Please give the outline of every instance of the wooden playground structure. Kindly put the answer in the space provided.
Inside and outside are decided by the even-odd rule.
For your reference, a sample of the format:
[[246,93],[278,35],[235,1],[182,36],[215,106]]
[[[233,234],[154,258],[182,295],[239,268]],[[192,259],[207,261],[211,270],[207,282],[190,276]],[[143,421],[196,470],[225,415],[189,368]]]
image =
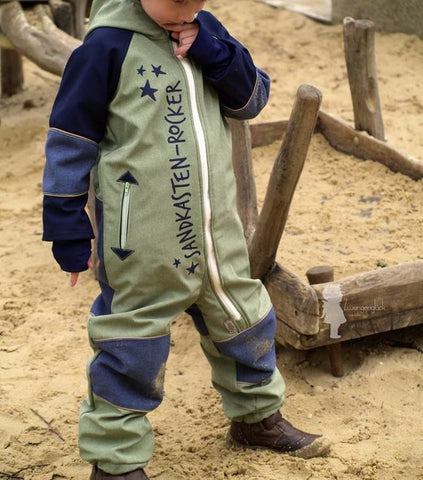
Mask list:
[[[299,85],[290,120],[250,125],[247,121],[229,120],[233,135],[233,161],[238,190],[238,207],[249,249],[252,276],[263,280],[271,296],[278,320],[276,338],[279,343],[303,350],[324,346],[328,350],[332,372],[336,376],[343,375],[341,345],[343,341],[423,323],[423,261],[415,261],[334,280],[333,268],[329,265],[310,265],[310,269],[306,272],[308,283],[303,282],[275,260],[289,212],[291,202],[304,165],[312,135],[317,132],[321,133],[333,148],[357,157],[378,161],[394,171],[400,172],[415,180],[423,179],[423,162],[398,151],[386,143],[379,98],[374,43],[374,23],[366,20],[357,20],[347,17],[344,21],[344,38],[345,54],[355,120],[354,129],[320,109],[322,93],[311,85]],[[29,14],[37,17],[41,30],[31,25],[18,1],[0,3],[0,41],[2,68],[2,95],[11,95],[20,89],[23,81],[21,55],[25,55],[46,70],[60,75],[71,51],[80,43],[87,4],[85,0],[55,0],[32,7]],[[263,205],[259,214],[252,163],[251,149],[268,144],[281,140],[281,145],[274,163]]]

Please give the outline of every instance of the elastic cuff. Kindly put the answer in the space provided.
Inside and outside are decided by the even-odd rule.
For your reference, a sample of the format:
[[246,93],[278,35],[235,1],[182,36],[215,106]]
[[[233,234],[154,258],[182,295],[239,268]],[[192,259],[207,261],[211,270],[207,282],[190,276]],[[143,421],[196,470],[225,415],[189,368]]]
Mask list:
[[64,241],[54,241],[52,247],[53,256],[62,269],[67,272],[81,272],[88,269],[88,261],[91,255],[91,240],[87,239],[82,240]]
[[98,463],[97,466],[98,468],[107,473],[113,475],[123,475],[131,472],[138,469],[146,467],[147,463],[127,464],[119,465],[104,463]]

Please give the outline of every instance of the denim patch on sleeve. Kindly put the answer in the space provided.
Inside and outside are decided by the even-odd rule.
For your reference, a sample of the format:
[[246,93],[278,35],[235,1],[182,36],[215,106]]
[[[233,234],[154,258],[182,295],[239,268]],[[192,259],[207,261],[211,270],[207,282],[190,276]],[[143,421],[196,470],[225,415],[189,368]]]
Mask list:
[[96,161],[99,149],[97,144],[89,140],[70,134],[51,129],[48,134],[46,145],[46,156],[47,160],[44,172],[43,187],[44,193],[52,195],[80,195],[87,192],[89,188],[90,172]]

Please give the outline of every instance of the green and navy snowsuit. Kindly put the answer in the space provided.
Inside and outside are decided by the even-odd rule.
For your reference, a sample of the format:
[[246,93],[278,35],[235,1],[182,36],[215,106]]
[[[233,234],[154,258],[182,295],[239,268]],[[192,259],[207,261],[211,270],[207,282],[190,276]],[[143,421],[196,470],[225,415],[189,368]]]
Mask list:
[[101,292],[91,308],[88,329],[94,356],[88,365],[89,395],[80,412],[80,450],[83,458],[109,473],[120,474],[146,465],[152,454],[154,436],[146,415],[162,402],[164,372],[170,344],[170,323],[185,310],[189,312],[201,336],[201,345],[211,365],[213,384],[222,395],[224,411],[230,419],[257,422],[275,412],[283,403],[284,383],[275,365],[274,337],[275,318],[270,299],[261,282],[250,278],[249,261],[235,200],[236,190],[232,168],[230,131],[223,115],[241,119],[255,117],[268,100],[269,77],[255,66],[247,50],[207,11],[200,12],[197,19],[201,29],[185,60],[175,56],[169,33],[153,23],[136,0],[94,1],[89,30],[81,47],[75,50],[67,64],[51,116],[46,148],[47,159],[44,176],[44,240],[52,241],[54,255],[64,271],[85,271],[93,232],[85,207],[91,172],[95,183]]

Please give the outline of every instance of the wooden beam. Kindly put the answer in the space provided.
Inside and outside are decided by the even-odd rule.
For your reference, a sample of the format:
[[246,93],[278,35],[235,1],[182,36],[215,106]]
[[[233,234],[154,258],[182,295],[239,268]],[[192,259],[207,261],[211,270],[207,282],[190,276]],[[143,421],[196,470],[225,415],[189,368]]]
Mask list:
[[[287,324],[300,334],[309,335],[316,335],[319,331],[319,302],[315,290],[310,286],[302,282],[292,273],[275,262],[275,266],[265,279],[265,285],[271,298],[278,320]],[[281,344],[286,343],[281,336],[277,339]]]
[[288,124],[288,120],[281,120],[283,121],[266,122],[262,123],[250,124],[251,138],[251,144],[252,148],[254,148],[268,145],[277,141],[282,141],[283,136],[287,130]]
[[237,204],[238,212],[242,222],[246,239],[248,240],[254,232],[258,214],[256,190],[252,164],[251,141],[251,136],[248,122],[232,119],[227,119],[232,132],[232,159],[237,185]]
[[402,153],[383,142],[364,133],[358,132],[344,123],[330,115],[320,110],[318,118],[316,130],[324,135],[332,147],[345,153],[353,155],[360,158],[374,160],[383,164],[393,171],[402,173],[415,180],[423,179],[423,161],[414,158],[408,155]]
[[367,131],[370,135],[383,141],[386,141],[384,130],[379,95],[375,49],[375,26],[373,22],[369,20],[355,20],[350,17],[346,17],[343,22],[344,42],[344,46],[348,76],[353,106],[355,121],[355,129],[361,131]]
[[48,13],[47,5],[38,5],[34,8],[42,23],[43,31],[29,24],[18,1],[14,0],[6,3],[0,3],[0,29],[9,40],[13,46],[20,54],[25,56],[35,63],[43,69],[57,75],[62,75],[64,67],[73,49],[80,45],[80,41],[66,34],[55,26]]
[[[343,278],[333,283],[342,293],[340,304],[347,323],[362,322],[380,317],[388,318],[402,312],[423,308],[423,261],[417,261],[400,264],[392,267],[382,268]],[[313,285],[322,306],[325,299],[324,291],[328,284]],[[340,334],[346,326],[345,322],[340,329]],[[323,309],[319,317],[323,318]]]
[[65,0],[72,5],[73,9],[74,26],[74,30],[76,38],[82,39],[85,33],[85,22],[87,6],[87,0]]
[[75,28],[74,13],[73,6],[69,3],[63,0],[49,0],[49,4],[53,14],[53,19],[55,24],[59,29],[72,36],[75,36]]
[[301,85],[298,90],[286,133],[273,167],[264,202],[257,224],[256,230],[252,238],[249,250],[252,278],[263,278],[272,267],[274,263],[279,243],[287,220],[290,204],[303,167],[311,138],[315,127],[317,115],[321,102],[322,97],[319,90],[309,85]]
[[1,84],[1,93],[2,97],[8,97],[22,91],[24,79],[22,59],[21,55],[14,50],[6,50],[0,49],[0,62]]
[[[423,312],[423,307],[418,307],[414,309],[402,311],[394,315],[387,315],[362,321],[352,322],[345,323],[342,328],[342,341],[350,340],[384,332],[395,330],[416,325],[422,324]],[[297,349],[304,350],[320,347],[340,342],[330,338],[330,327],[326,324],[322,324],[317,335],[307,335],[299,333],[296,329],[284,322],[282,319],[278,318],[276,335],[276,339],[283,344],[287,344]]]

